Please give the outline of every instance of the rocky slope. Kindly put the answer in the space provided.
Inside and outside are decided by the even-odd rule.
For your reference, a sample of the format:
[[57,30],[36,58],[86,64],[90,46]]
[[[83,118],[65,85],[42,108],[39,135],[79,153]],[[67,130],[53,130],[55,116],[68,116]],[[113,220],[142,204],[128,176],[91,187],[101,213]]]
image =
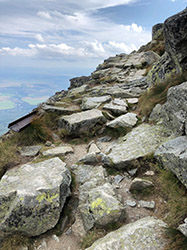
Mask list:
[[[24,147],[27,143],[27,139],[22,143],[19,152],[25,164],[16,166],[6,171],[0,181],[0,236],[2,240],[2,247],[6,248],[3,239],[17,233],[30,237],[39,236],[32,245],[34,249],[67,249],[74,250],[83,248],[99,250],[108,249],[162,249],[170,243],[163,233],[168,226],[163,220],[165,215],[162,209],[167,203],[163,195],[157,193],[160,185],[156,182],[158,169],[154,168],[157,164],[174,173],[180,181],[181,189],[186,189],[187,181],[187,82],[183,82],[177,86],[169,89],[166,102],[155,106],[149,118],[149,123],[145,123],[145,118],[140,115],[138,104],[140,95],[152,86],[167,79],[176,73],[182,74],[186,72],[186,28],[187,10],[184,11],[166,20],[164,24],[159,24],[153,27],[153,38],[151,42],[129,55],[121,54],[107,59],[88,77],[78,77],[70,80],[70,90],[57,93],[38,107],[38,121],[50,116],[50,130],[51,141],[47,141],[43,144]],[[89,246],[85,244],[80,245],[81,240],[83,244],[90,235],[98,234],[99,230],[103,230],[101,236],[105,236]],[[182,234],[187,236],[187,225],[186,220],[180,225],[187,214],[186,209],[177,225]],[[55,227],[60,228],[59,238],[54,230],[47,232]],[[37,135],[37,126],[33,132]],[[42,135],[40,139],[47,138]],[[27,247],[19,249],[30,249]]]

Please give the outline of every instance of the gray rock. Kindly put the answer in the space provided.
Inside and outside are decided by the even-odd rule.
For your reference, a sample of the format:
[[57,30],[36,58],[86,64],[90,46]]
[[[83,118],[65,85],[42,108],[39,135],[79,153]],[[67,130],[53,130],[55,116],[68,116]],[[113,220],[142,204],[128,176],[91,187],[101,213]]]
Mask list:
[[138,169],[139,168],[133,168],[135,169],[128,170],[129,175],[132,176],[133,176],[137,173]]
[[98,240],[90,247],[85,250],[133,250],[137,249],[142,250],[149,249],[154,250],[163,249],[167,242],[163,235],[164,231],[167,226],[164,222],[158,219],[151,217],[146,217],[137,221],[123,226],[117,230],[108,234],[102,238]]
[[187,70],[187,35],[186,31],[187,27],[187,9],[186,9],[173,16],[168,18],[164,23],[165,46],[165,48],[168,53],[177,66],[183,70],[183,71]]
[[100,151],[100,150],[96,144],[95,143],[91,143],[91,145],[89,147],[88,153],[99,153]]
[[140,194],[143,192],[144,192],[153,188],[154,186],[154,184],[152,182],[145,179],[137,178],[135,178],[132,182],[130,187],[129,189],[131,193]]
[[135,113],[128,113],[124,115],[122,115],[118,117],[112,121],[108,122],[106,125],[109,127],[113,128],[124,127],[131,128],[136,125],[137,121],[138,121],[137,116]]
[[139,207],[150,209],[154,209],[155,207],[155,201],[145,201],[141,200],[137,203],[141,206]]
[[108,136],[103,136],[105,137],[98,138],[98,140],[97,141],[102,143],[103,142],[110,142],[112,139],[112,137]]
[[83,85],[79,87],[74,88],[68,91],[68,95],[66,96],[71,97],[76,97],[77,95],[81,95],[85,93],[88,88],[88,85],[84,84],[86,85]]
[[59,156],[57,155],[61,156],[59,155],[63,156],[69,153],[73,153],[74,152],[72,148],[73,147],[67,146],[61,146],[57,147],[54,148],[50,149],[49,149],[41,153],[45,156]]
[[95,152],[90,152],[92,153],[88,153],[80,159],[79,158],[79,162],[90,165],[94,165],[98,163],[99,163],[99,155]]
[[22,148],[20,152],[21,156],[33,157],[39,154],[40,151],[42,147],[40,146],[26,146]]
[[160,162],[161,162],[163,166],[167,169],[171,170],[177,177],[185,186],[187,189],[187,136],[181,136],[167,142],[162,145],[156,150],[155,155],[156,159]]
[[115,184],[119,184],[124,178],[124,177],[120,175],[116,175],[114,178],[114,182]]
[[90,79],[90,77],[84,76],[80,76],[82,77],[77,77],[70,79],[70,88],[68,89],[76,88],[86,84]]
[[0,230],[10,233],[19,232],[31,236],[39,235],[54,227],[57,223],[60,217],[61,212],[67,197],[70,193],[71,176],[69,171],[66,167],[66,164],[58,158],[51,158],[53,159],[34,164],[25,164],[20,167],[9,170],[6,173],[2,178],[0,182],[0,204],[2,204],[0,214]]
[[138,98],[130,98],[126,99],[128,104],[137,104],[138,102]]
[[146,124],[141,124],[141,125],[134,129],[124,137],[120,138],[108,148],[109,154],[107,155],[108,159],[108,162],[109,166],[114,167],[120,169],[122,169],[130,166],[132,161],[139,158],[140,157],[146,156],[148,154],[155,152],[156,150],[161,144],[170,139],[168,136],[168,131],[164,129],[164,128],[157,125],[158,126],[153,126]]
[[163,35],[164,29],[164,25],[163,23],[159,23],[155,25],[152,27],[152,40],[163,40],[164,38],[164,33]]
[[107,121],[106,120],[101,111],[96,109],[92,109],[92,110],[80,112],[67,116],[61,116],[59,120],[59,128],[64,128],[68,133],[73,135],[86,134],[93,128],[96,129],[96,125],[100,125],[105,123]]
[[126,200],[126,202],[125,202],[127,206],[134,207],[137,205],[136,201],[130,200]]
[[56,113],[60,115],[65,115],[72,114],[72,113],[80,111],[80,108],[78,106],[72,105],[68,107],[63,107],[48,105],[46,104],[42,106],[42,109],[47,112],[54,113]]
[[147,76],[147,82],[150,87],[158,82],[162,82],[173,75],[179,73],[179,71],[177,68],[177,67],[167,52],[165,52],[160,58],[158,62],[154,64],[152,68],[149,72]]
[[124,100],[117,98],[115,99],[111,102],[112,103],[106,104],[104,105],[103,108],[104,109],[112,112],[113,114],[118,115],[124,114],[128,112],[127,111],[128,105],[127,104]]
[[187,237],[187,217],[184,221],[184,223],[178,226],[180,227],[176,228],[185,236]]
[[187,132],[185,128],[186,124],[187,110],[187,82],[185,82],[177,86],[173,87],[172,87],[168,90],[167,97],[167,101],[165,104],[161,105],[160,104],[155,107],[152,112],[150,116],[150,121],[155,121],[171,129],[174,133],[178,135],[182,135],[187,134]]
[[45,146],[49,147],[53,144],[52,143],[51,141],[46,141]]
[[79,210],[83,221],[84,229],[87,231],[96,226],[103,227],[118,220],[124,216],[124,207],[121,202],[118,198],[112,186],[106,178],[106,170],[101,166],[94,166],[96,167],[85,165],[76,165],[72,166],[72,172],[76,175],[76,179],[80,185],[79,188]]
[[83,110],[87,110],[95,108],[97,108],[103,103],[105,103],[111,101],[111,96],[109,95],[105,96],[93,97],[84,97],[82,101],[81,109]]

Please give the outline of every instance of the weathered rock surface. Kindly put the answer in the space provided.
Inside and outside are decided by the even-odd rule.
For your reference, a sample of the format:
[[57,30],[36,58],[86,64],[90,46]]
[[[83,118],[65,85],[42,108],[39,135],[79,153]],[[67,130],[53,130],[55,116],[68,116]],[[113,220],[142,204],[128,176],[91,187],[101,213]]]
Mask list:
[[131,193],[137,194],[141,194],[143,192],[148,191],[148,190],[153,188],[154,186],[152,182],[145,179],[137,178],[135,178],[132,182],[129,190],[130,190]]
[[63,128],[64,129],[70,134],[77,135],[81,134],[88,133],[89,130],[93,128],[96,129],[96,126],[99,125],[103,124],[107,121],[106,120],[101,111],[97,109],[94,109],[86,111],[76,113],[71,115],[65,116],[61,116],[59,120],[59,128]]
[[187,237],[187,217],[184,221],[184,223],[178,226],[180,227],[176,228],[185,236]]
[[186,9],[173,16],[168,18],[164,23],[164,27],[165,41],[166,50],[170,56],[177,66],[178,67],[182,69],[183,71],[187,70],[187,31],[186,33],[187,27],[187,9]]
[[42,106],[42,109],[47,112],[55,113],[63,115],[73,114],[72,113],[80,111],[80,108],[78,106],[74,106],[72,105],[68,107],[62,107],[50,105],[46,105],[46,104]]
[[169,140],[168,135],[168,131],[164,129],[164,128],[157,125],[158,126],[153,126],[146,124],[141,124],[141,125],[135,128],[129,133],[125,136],[121,138],[120,138],[114,143],[111,146],[108,150],[109,154],[107,155],[109,164],[112,168],[113,167],[121,169],[126,168],[126,167],[131,165],[131,161],[132,161],[139,158],[151,153],[155,152],[158,147],[163,143],[168,140]]
[[79,87],[74,88],[68,91],[68,92],[67,96],[70,97],[76,97],[77,95],[81,95],[86,92],[87,88],[88,90],[88,85],[84,84],[86,85],[83,85]]
[[163,23],[159,23],[155,25],[152,27],[152,40],[163,40],[163,35],[164,37],[163,31],[164,33],[164,25]]
[[161,123],[165,126],[171,129],[175,134],[179,135],[183,135],[187,134],[186,128],[187,120],[187,82],[185,82],[177,86],[169,88],[167,95],[167,101],[166,103],[162,105],[158,104],[153,110],[150,116],[150,121],[155,121]]
[[92,167],[94,166],[80,165],[73,165],[72,169],[76,176],[76,177],[80,184],[79,191],[79,209],[83,222],[86,232],[95,226],[99,227],[103,227],[120,219],[124,216],[124,207],[114,191],[112,185],[107,181],[106,176],[106,172],[102,166],[98,166]]
[[81,109],[83,110],[94,109],[92,108],[97,108],[103,103],[109,102],[111,100],[111,96],[107,95],[108,96],[92,97],[84,97],[82,101]]
[[58,221],[67,196],[70,196],[70,190],[71,176],[69,171],[66,167],[66,164],[58,158],[54,158],[35,164],[25,164],[18,168],[15,168],[7,171],[0,181],[0,202],[1,206],[0,215],[0,230],[10,233],[15,232],[20,232],[32,236],[39,235],[54,227]]
[[133,223],[128,224],[122,227],[115,231],[108,234],[104,237],[96,241],[91,247],[87,248],[87,250],[133,250],[137,249],[142,250],[148,249],[155,250],[159,250],[163,249],[167,242],[164,238],[163,233],[167,225],[162,221],[158,219],[151,217],[147,217],[137,221]]
[[22,148],[20,152],[21,154],[21,156],[33,157],[37,155],[37,153],[38,155],[42,147],[40,146],[26,146]]
[[141,200],[138,202],[140,207],[150,209],[154,209],[155,207],[155,201],[147,201]]
[[57,147],[54,148],[50,149],[49,149],[41,153],[45,156],[59,156],[57,155],[61,156],[59,155],[63,156],[69,153],[73,153],[74,152],[72,148],[73,147],[67,146],[61,146]]
[[119,98],[115,98],[112,102],[109,103],[104,105],[103,108],[104,109],[110,111],[115,115],[119,115],[127,113],[127,110],[128,106],[125,100],[123,100]]
[[161,162],[164,167],[172,171],[177,177],[185,186],[187,189],[187,136],[181,136],[169,141],[165,143],[157,149],[155,153],[155,157]]
[[107,123],[106,125],[109,127],[113,128],[124,127],[131,128],[136,125],[137,121],[138,121],[137,117],[135,113],[126,113],[128,114],[122,115],[118,117],[112,121]]

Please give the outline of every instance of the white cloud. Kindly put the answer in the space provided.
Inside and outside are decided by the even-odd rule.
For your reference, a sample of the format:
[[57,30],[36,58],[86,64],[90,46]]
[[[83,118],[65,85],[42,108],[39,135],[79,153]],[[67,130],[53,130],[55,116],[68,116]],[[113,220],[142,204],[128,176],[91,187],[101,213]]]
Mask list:
[[132,26],[132,30],[139,33],[143,31],[143,28],[142,27],[137,25],[136,23],[132,23],[131,28]]
[[35,37],[38,41],[44,43],[44,40],[41,34],[36,34]]
[[37,14],[39,17],[49,20],[53,19],[52,18],[49,12],[45,11],[38,11]]

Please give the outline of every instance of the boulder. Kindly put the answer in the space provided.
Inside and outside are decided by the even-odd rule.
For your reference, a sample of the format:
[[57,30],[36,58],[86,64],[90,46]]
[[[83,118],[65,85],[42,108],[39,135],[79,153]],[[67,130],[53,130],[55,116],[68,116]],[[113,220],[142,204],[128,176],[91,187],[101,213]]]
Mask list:
[[76,179],[80,185],[79,188],[79,210],[83,221],[84,229],[87,231],[95,226],[100,227],[104,227],[111,223],[115,222],[124,217],[124,207],[114,191],[113,187],[108,181],[106,177],[106,173],[105,169],[101,166],[76,165],[72,166],[72,170],[76,177]]
[[106,121],[106,120],[101,111],[97,109],[92,109],[92,110],[80,112],[70,115],[65,116],[61,116],[59,119],[59,128],[62,128],[66,130],[69,134],[77,136],[77,135],[82,134],[86,134],[92,129],[96,129],[96,126],[104,124]]
[[156,150],[155,155],[156,159],[167,169],[171,170],[177,177],[185,186],[187,189],[187,136],[181,136],[167,142],[162,145]]
[[31,157],[35,157],[34,156],[38,155],[42,147],[40,146],[26,146],[22,148],[20,152],[21,156]]
[[152,182],[145,179],[137,178],[135,178],[132,182],[129,189],[131,193],[136,194],[140,194],[148,191],[154,187],[153,183]]
[[122,115],[111,121],[106,124],[108,127],[115,128],[124,127],[131,128],[136,125],[137,121],[138,121],[137,117],[135,113],[128,113],[124,115]]
[[169,128],[177,135],[183,135],[187,134],[186,126],[187,122],[186,123],[187,111],[187,82],[185,82],[177,86],[169,88],[167,95],[167,101],[164,105],[157,104],[153,110],[150,116],[149,120],[151,121],[155,121]]
[[160,126],[152,126],[148,124],[141,124],[123,137],[120,138],[111,145],[107,151],[110,153],[107,155],[108,159],[108,162],[109,166],[114,167],[120,169],[126,168],[131,165],[132,161],[151,153],[155,152],[158,147],[163,143],[168,140],[169,140],[169,137],[168,130]]
[[88,76],[80,76],[82,77],[77,77],[70,79],[70,85],[69,89],[71,89],[79,87],[83,85],[87,84],[90,79],[90,77]]
[[67,146],[61,146],[57,147],[54,148],[50,149],[49,149],[41,153],[45,156],[59,156],[57,155],[61,156],[59,155],[63,156],[69,153],[73,153],[74,152],[72,148],[73,147]]
[[154,209],[155,207],[155,201],[148,201],[140,200],[138,203],[140,207],[150,209]]
[[187,217],[184,221],[184,223],[179,225],[179,227],[177,228],[183,235],[187,237]]
[[19,232],[31,236],[36,236],[41,234],[54,227],[57,223],[60,217],[61,212],[67,198],[70,194],[71,175],[64,162],[63,162],[58,158],[53,158],[49,160],[34,164],[26,164],[16,168],[7,171],[0,181],[0,202],[1,206],[0,215],[0,230],[10,233]]
[[112,102],[109,103],[104,105],[103,108],[104,109],[110,111],[115,115],[119,115],[127,113],[127,110],[128,106],[126,102],[126,101],[123,100],[119,98],[115,98]]
[[153,217],[146,217],[137,221],[123,226],[117,230],[107,234],[107,235],[93,243],[93,245],[85,250],[127,250],[136,249],[143,250],[147,249],[156,250],[163,249],[166,245],[167,241],[164,237],[163,234],[167,226],[162,220],[157,219]]
[[187,7],[186,9],[173,16],[169,17],[164,23],[165,46],[165,48],[168,53],[179,69],[183,71],[187,70],[187,31],[186,33],[187,27]]
[[70,97],[76,97],[85,93],[88,88],[88,85],[84,84],[86,85],[83,85],[79,87],[73,88],[69,90],[67,96]]
[[95,108],[97,108],[103,103],[109,102],[111,100],[111,96],[107,95],[108,96],[92,97],[84,97],[82,101],[81,109],[83,110],[87,110]]

